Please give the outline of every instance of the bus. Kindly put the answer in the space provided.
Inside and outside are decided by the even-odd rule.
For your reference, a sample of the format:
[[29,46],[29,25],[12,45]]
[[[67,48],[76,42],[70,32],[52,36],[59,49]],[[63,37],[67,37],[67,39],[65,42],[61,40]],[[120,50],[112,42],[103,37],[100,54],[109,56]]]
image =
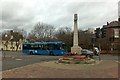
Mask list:
[[23,43],[22,47],[23,46],[22,52],[26,54],[34,54],[47,55],[63,55],[68,53],[66,49],[65,51],[65,43],[61,42],[25,42],[27,43]]

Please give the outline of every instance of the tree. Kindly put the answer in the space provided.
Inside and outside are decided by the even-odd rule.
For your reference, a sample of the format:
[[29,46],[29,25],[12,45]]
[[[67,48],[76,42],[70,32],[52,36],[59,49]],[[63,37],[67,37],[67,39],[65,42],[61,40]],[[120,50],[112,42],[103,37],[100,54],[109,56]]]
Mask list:
[[72,35],[73,33],[70,27],[62,27],[64,28],[59,28],[56,33],[56,35],[57,41],[61,41],[65,43],[66,45],[67,50],[70,51],[71,50],[72,42]]
[[17,28],[19,27],[14,27],[13,30],[14,32],[18,32],[20,34],[25,38],[27,37],[27,31],[26,31],[23,29]]
[[39,22],[39,23],[35,25],[33,30],[31,32],[30,36],[34,38],[35,40],[36,42],[36,40],[39,41],[47,41],[54,38],[54,34],[55,30],[54,26],[48,24],[42,23]]
[[91,41],[94,36],[95,35],[86,31],[80,30],[78,32],[79,36],[78,40],[79,38],[79,46],[83,47],[81,48],[92,49],[93,45],[92,47],[92,41]]

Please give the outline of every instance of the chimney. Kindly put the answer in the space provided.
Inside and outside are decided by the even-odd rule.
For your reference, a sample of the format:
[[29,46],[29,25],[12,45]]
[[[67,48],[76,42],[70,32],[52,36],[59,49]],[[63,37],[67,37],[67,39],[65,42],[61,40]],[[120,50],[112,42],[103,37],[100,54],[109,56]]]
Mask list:
[[109,24],[109,22],[107,22],[107,27]]

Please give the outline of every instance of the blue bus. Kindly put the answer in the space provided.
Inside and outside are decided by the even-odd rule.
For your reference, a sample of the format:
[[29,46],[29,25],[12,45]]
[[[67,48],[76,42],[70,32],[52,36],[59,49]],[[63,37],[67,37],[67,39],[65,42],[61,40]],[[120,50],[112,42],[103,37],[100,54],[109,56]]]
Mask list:
[[63,55],[68,53],[65,49],[65,43],[61,42],[25,42],[27,43],[23,43],[23,48],[22,52],[26,54],[34,54],[47,55]]

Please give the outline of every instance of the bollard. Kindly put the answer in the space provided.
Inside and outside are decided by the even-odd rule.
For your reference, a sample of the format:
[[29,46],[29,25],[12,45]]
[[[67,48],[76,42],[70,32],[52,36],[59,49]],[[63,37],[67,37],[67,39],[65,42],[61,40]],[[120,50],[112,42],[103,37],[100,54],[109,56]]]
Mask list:
[[100,51],[99,54],[99,61],[101,61]]
[[3,48],[1,48],[1,50],[3,54],[3,58],[5,58],[5,53],[3,52]]

